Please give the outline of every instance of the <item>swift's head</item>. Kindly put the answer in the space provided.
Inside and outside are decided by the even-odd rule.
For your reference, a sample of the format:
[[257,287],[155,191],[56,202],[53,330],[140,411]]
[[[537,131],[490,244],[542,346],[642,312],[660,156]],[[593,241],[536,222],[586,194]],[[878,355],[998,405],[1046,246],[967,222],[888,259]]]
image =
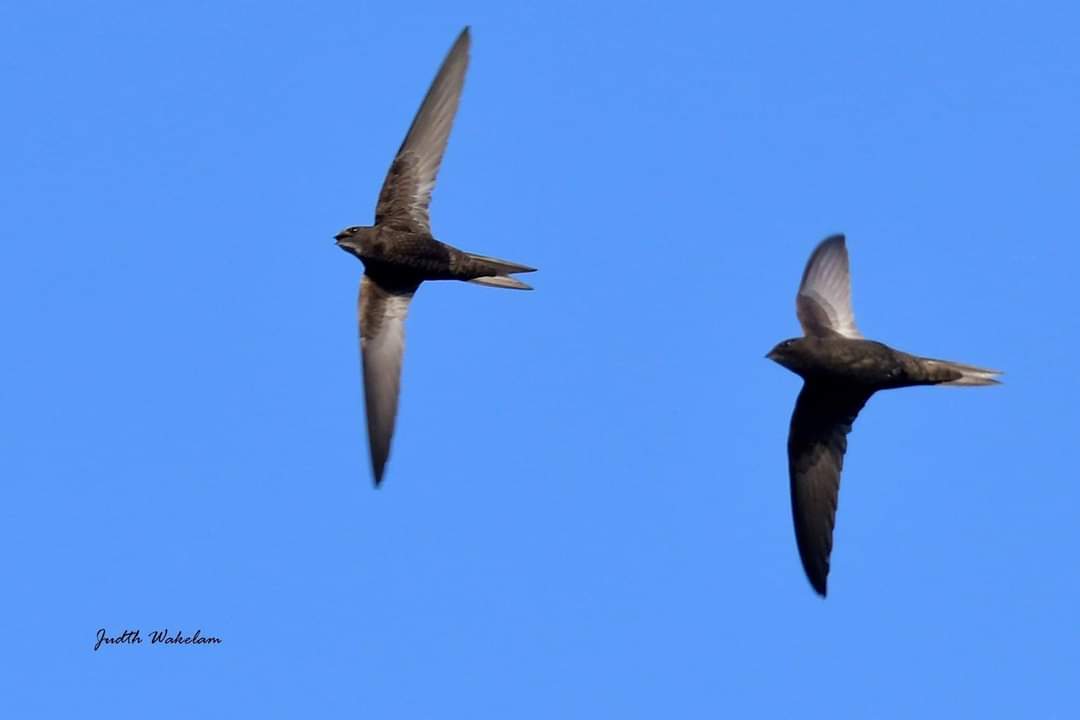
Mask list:
[[359,257],[361,248],[362,231],[365,229],[360,226],[351,226],[342,230],[335,235],[335,243],[343,250]]
[[785,340],[778,343],[765,357],[802,376],[804,370],[808,368],[810,360],[810,348],[806,347],[806,337]]

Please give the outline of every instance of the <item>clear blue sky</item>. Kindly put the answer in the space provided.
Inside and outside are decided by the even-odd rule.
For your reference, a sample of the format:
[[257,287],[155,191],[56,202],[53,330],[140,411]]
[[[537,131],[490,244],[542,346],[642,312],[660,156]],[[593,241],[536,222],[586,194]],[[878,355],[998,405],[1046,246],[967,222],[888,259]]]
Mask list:
[[[837,3],[384,3],[6,3],[0,11],[3,382],[0,386],[2,617],[0,715],[125,717],[528,718],[783,717],[1076,717],[1080,663],[1078,301],[1080,162],[1080,12],[1073,3],[917,3],[870,9]],[[397,436],[383,490],[372,489],[365,436],[354,305],[361,264],[332,245],[341,227],[370,222],[382,177],[441,59],[464,24],[474,27],[473,61],[431,212],[438,237],[465,249],[538,266],[532,294],[445,283],[423,286],[412,307]],[[843,481],[828,601],[814,596],[799,566],[790,519],[784,442],[799,379],[763,357],[776,341],[798,334],[793,297],[808,252],[829,232],[848,233],[857,317],[864,333],[905,350],[1004,369],[1006,385],[988,389],[915,388],[876,396],[856,422]],[[220,647],[92,647],[98,627],[201,631],[224,639]]]

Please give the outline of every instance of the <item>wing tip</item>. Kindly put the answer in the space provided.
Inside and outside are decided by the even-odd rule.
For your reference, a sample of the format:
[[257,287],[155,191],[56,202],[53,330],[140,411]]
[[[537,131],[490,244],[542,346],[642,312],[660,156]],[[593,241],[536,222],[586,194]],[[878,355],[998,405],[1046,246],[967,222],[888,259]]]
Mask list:
[[384,478],[385,461],[379,462],[373,459],[372,463],[373,479],[374,488],[379,489],[381,488]]
[[[466,24],[455,40],[454,47],[463,46],[467,49],[471,46],[471,26]],[[453,52],[452,48],[451,52]]]
[[824,570],[813,566],[803,558],[803,567],[805,575],[814,592],[823,599],[827,597],[827,582],[829,569],[827,562]]
[[807,264],[807,270],[813,263],[814,259],[831,249],[836,249],[846,255],[846,235],[843,233],[835,233],[829,235],[819,242],[812,252]]
[[818,263],[819,258],[829,251],[834,249],[840,252],[842,256],[842,262],[846,265],[847,261],[846,236],[842,233],[836,233],[828,236],[817,244],[811,253],[806,263],[800,285],[801,290],[807,279],[812,271]]

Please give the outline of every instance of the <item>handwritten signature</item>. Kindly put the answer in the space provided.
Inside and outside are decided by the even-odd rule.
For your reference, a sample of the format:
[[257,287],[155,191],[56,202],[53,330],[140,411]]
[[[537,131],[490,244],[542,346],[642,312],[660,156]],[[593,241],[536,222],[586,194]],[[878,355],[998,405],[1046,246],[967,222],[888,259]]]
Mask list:
[[[169,629],[151,630],[148,641],[150,645],[214,645],[221,644],[222,640],[218,637],[210,635],[203,635],[201,629],[197,629],[194,634],[186,635],[179,629],[170,634]],[[98,651],[103,645],[140,645],[144,642],[140,629],[126,629],[120,634],[109,636],[104,628],[99,628],[96,633],[96,642],[94,646],[94,651]]]

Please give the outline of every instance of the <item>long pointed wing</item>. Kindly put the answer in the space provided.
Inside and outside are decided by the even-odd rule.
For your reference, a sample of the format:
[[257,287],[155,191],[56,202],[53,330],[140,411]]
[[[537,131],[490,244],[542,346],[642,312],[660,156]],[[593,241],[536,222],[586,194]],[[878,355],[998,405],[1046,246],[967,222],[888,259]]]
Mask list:
[[807,336],[825,336],[837,334],[852,338],[862,338],[856,326],[852,305],[849,262],[844,235],[835,235],[827,238],[817,246],[807,263],[796,299],[797,316]]
[[806,383],[798,397],[792,417],[788,443],[789,469],[794,527],[800,557],[809,582],[820,595],[825,597],[841,471],[847,444],[846,438],[857,415],[872,393]]
[[469,28],[465,27],[448,54],[422,103],[385,179],[377,204],[375,223],[413,232],[430,234],[429,204],[438,171],[457,110],[467,67],[470,42]]
[[388,456],[396,418],[404,343],[404,325],[409,305],[418,283],[396,283],[385,280],[378,281],[365,272],[361,283],[358,305],[367,423],[371,458],[376,486],[380,483]]

